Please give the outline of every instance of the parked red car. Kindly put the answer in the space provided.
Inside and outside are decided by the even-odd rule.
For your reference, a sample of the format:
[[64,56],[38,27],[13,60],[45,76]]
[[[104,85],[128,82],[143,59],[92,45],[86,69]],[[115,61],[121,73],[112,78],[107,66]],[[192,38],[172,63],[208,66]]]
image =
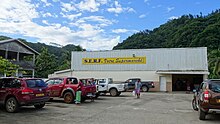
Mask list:
[[92,85],[85,85],[78,80],[77,78],[73,77],[65,77],[63,78],[59,77],[57,78],[51,78],[46,81],[46,83],[48,86],[50,92],[50,96],[51,98],[56,97],[64,98],[64,102],[67,103],[72,103],[74,101],[77,89],[80,84],[81,87],[81,92],[82,90],[81,99],[82,102],[89,98],[92,95],[94,95],[95,98],[96,88],[96,87]]
[[13,78],[0,78],[0,104],[3,104],[5,107],[7,112],[16,112],[18,111],[20,106],[29,105],[34,105],[35,108],[42,108],[45,106],[45,102],[49,100],[49,92],[47,92],[47,87],[44,81],[40,79],[35,79],[31,78],[27,79]]
[[199,118],[200,120],[204,120],[206,119],[206,115],[212,113],[220,113],[220,80],[213,79],[209,79],[202,82],[199,88],[200,89],[194,90],[195,93],[192,102],[192,106],[194,110],[199,111]]

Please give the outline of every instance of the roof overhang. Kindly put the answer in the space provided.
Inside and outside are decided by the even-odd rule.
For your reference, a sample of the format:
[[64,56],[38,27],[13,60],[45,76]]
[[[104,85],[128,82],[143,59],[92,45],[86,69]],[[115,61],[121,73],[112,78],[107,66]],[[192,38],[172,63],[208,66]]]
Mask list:
[[73,72],[72,71],[71,69],[65,69],[67,70],[63,70],[54,72],[54,74],[60,74],[69,72]]
[[155,72],[158,74],[207,74],[208,76],[209,72],[206,70],[186,70],[182,71],[176,70],[159,70]]
[[7,39],[9,40],[4,40],[0,41],[0,44],[2,44],[10,42],[17,42],[31,51],[36,54],[39,55],[40,53],[35,50],[27,45],[21,41],[17,39]]

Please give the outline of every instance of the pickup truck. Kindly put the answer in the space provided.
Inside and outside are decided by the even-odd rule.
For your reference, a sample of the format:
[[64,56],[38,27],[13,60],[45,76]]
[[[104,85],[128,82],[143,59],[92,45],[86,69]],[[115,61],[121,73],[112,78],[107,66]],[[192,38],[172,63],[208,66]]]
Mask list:
[[110,93],[111,96],[118,96],[122,93],[120,92],[125,92],[127,89],[127,84],[125,83],[113,83],[113,79],[111,78],[105,78],[101,79],[95,79],[97,88],[96,98],[97,97],[102,93]]
[[85,85],[78,80],[77,78],[73,77],[65,77],[63,78],[60,77],[56,78],[49,78],[46,82],[48,89],[50,93],[50,98],[53,99],[55,97],[64,98],[64,102],[67,103],[72,103],[74,101],[77,89],[80,84],[81,87],[81,92],[82,90],[81,99],[82,102],[89,98],[89,97],[94,96],[95,96],[96,91],[96,87],[93,85]]
[[[152,81],[141,81],[142,86],[141,89],[143,92],[148,92],[149,90],[149,88],[154,88],[155,86],[154,87],[154,82]],[[127,80],[124,82],[128,84],[128,90],[134,90],[135,88],[135,82],[139,79],[141,78],[132,78]]]

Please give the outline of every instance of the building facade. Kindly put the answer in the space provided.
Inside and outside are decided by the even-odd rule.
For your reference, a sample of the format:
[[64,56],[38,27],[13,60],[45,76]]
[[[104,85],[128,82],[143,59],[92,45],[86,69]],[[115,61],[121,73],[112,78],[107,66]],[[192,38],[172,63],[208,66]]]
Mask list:
[[187,88],[187,86],[190,86],[191,90],[196,87],[205,79],[206,79],[209,73],[208,71],[207,52],[207,48],[203,47],[197,48],[173,48],[151,49],[141,49],[119,50],[106,51],[86,52],[72,52],[71,69],[67,70],[61,71],[56,72],[49,76],[75,76],[81,78],[91,78],[89,77],[98,78],[111,77],[115,81],[124,81],[130,78],[140,78],[144,81],[155,81],[155,88],[149,90],[156,91],[185,91]]
[[[22,42],[16,39],[11,39],[7,40],[4,40],[0,41],[0,56],[8,60],[14,64],[19,65],[20,68],[17,70],[15,76],[20,77],[34,77],[35,69],[35,56],[39,54],[39,53]],[[5,76],[5,74],[1,74],[1,76]]]

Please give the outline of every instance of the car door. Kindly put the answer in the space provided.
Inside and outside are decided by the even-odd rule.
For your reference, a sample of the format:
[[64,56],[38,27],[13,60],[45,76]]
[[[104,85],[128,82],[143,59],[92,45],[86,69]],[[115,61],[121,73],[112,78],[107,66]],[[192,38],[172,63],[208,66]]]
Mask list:
[[[77,80],[77,78],[72,78],[72,77],[66,79],[66,84],[65,84],[65,88],[70,88],[73,89],[74,91],[77,91],[77,88],[78,88],[79,84],[78,80]],[[85,84],[83,84],[81,85],[81,90],[82,92],[85,90],[86,87],[84,87],[85,86]],[[82,82],[81,82],[82,83]]]
[[63,79],[50,79],[46,81],[46,83],[48,86],[48,88],[50,92],[50,96],[53,97],[59,97],[59,96],[62,91],[64,83],[63,85],[62,81],[63,83]]
[[106,80],[107,79],[98,79],[98,91],[100,92],[109,90],[108,89],[108,84]]
[[55,97],[59,97],[62,91],[64,86],[63,79],[59,78],[60,79],[54,79],[53,89],[52,87],[52,89]]
[[128,83],[128,89],[133,89],[132,86],[133,88],[132,84],[132,80],[131,79],[127,79],[129,80],[125,81],[125,83]]
[[135,81],[136,83],[137,79],[131,79],[129,80],[130,84],[129,82],[130,86],[130,89],[135,89]]

